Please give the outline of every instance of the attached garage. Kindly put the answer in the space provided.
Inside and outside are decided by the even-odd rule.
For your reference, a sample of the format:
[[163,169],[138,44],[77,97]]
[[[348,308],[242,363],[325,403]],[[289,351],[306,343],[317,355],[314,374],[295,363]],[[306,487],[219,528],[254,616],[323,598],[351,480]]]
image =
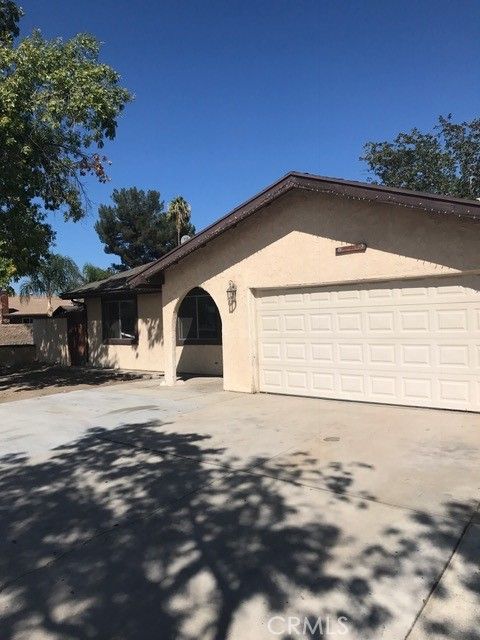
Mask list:
[[480,411],[480,276],[462,277],[311,288],[265,290],[257,294],[257,316],[259,387],[261,391],[383,403]]

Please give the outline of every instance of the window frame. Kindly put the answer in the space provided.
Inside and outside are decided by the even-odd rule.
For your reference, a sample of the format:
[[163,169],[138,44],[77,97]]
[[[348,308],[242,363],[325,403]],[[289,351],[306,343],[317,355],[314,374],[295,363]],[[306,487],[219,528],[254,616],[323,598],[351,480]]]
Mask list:
[[[102,297],[101,302],[102,324],[102,343],[108,345],[133,345],[138,343],[138,311],[137,296],[133,295],[116,295],[114,296]],[[107,316],[106,309],[107,304],[115,302],[119,305],[120,303],[126,301],[134,303],[134,336],[131,338],[120,338],[122,337],[114,338],[108,337],[108,334],[106,320]],[[119,314],[120,328],[120,334],[121,332],[121,322]]]
[[[201,345],[222,345],[222,321],[218,307],[212,297],[205,290],[198,288],[193,289],[185,296],[180,304],[177,315],[176,324],[176,346]],[[199,337],[199,298],[206,298],[211,300],[215,307],[218,316],[217,335],[211,338],[203,337]],[[195,316],[193,319],[196,323],[196,338],[189,337],[185,338],[180,338],[180,322],[182,318],[180,314],[182,306],[186,300],[191,300],[195,300]]]

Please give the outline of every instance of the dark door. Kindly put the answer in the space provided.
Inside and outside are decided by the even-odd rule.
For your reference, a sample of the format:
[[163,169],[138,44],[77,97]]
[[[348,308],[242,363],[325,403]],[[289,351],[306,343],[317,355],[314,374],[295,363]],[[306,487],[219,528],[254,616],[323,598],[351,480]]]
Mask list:
[[70,314],[67,318],[68,345],[69,349],[70,361],[72,366],[77,366],[86,365],[88,358],[88,350],[86,318],[84,314]]

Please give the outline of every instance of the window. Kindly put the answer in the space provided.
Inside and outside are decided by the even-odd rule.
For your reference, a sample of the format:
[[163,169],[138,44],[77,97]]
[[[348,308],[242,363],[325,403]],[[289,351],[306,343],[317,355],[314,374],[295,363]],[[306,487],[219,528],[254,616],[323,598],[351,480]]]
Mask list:
[[221,327],[221,319],[216,305],[210,295],[200,288],[195,288],[184,299],[179,308],[177,324],[177,344],[181,345],[188,344],[222,344]]
[[131,344],[137,341],[137,307],[135,298],[128,298],[124,299],[107,299],[102,301],[103,335],[104,341],[111,344]]

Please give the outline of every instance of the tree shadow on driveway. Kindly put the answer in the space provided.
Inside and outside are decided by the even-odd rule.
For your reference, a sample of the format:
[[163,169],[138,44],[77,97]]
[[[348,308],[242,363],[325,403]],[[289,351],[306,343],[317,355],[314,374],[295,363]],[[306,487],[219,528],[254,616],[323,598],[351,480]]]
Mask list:
[[[49,638],[76,639],[95,638],[124,640],[260,638],[281,637],[268,632],[268,620],[272,615],[347,618],[351,638],[398,637],[383,635],[386,628],[406,630],[447,562],[471,512],[464,504],[452,503],[444,506],[444,516],[396,509],[377,503],[374,496],[354,496],[356,464],[329,463],[323,467],[314,458],[300,468],[293,458],[279,467],[275,460],[251,459],[247,465],[255,474],[212,463],[211,456],[222,452],[208,447],[207,435],[174,433],[172,424],[156,422],[123,426],[112,432],[96,428],[74,443],[57,448],[50,457],[29,460],[18,454],[3,457],[0,467],[0,560],[2,590],[0,594],[0,639],[33,637],[35,631]],[[302,485],[302,475],[307,472],[328,481],[325,491]],[[461,559],[467,570],[479,561],[471,551]],[[467,584],[473,596],[480,596],[476,582]],[[285,628],[282,637],[296,637]],[[323,637],[307,631],[304,637]]]

